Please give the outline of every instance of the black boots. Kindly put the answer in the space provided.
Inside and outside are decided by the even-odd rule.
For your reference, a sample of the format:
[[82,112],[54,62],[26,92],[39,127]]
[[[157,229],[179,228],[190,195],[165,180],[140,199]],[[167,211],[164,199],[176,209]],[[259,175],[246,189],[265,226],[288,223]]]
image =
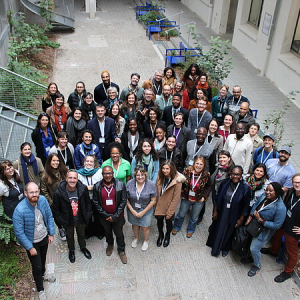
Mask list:
[[157,245],[159,248],[162,244],[164,237],[164,233],[163,232],[159,232],[159,236],[157,240]]
[[165,238],[163,243],[163,247],[168,247],[168,246],[170,242],[170,232],[167,232],[165,236]]

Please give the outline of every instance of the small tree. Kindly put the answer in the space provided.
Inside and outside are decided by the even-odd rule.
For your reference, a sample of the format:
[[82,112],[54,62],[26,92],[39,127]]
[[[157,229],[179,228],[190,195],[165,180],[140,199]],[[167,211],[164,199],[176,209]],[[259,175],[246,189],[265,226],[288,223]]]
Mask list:
[[12,220],[4,213],[4,209],[2,204],[0,201],[0,242],[3,241],[7,244],[12,241],[14,241],[16,240],[13,229],[13,225],[6,222]]
[[[273,133],[273,134],[275,138],[275,147],[278,147],[281,143],[284,131],[284,123],[283,118],[287,111],[287,110],[290,106],[292,100],[295,100],[296,93],[300,93],[300,91],[296,90],[293,91],[290,91],[288,95],[286,95],[287,99],[283,103],[283,107],[274,110],[269,113],[264,121],[264,128],[265,132]],[[292,141],[287,144],[287,145],[291,146],[295,143]]]

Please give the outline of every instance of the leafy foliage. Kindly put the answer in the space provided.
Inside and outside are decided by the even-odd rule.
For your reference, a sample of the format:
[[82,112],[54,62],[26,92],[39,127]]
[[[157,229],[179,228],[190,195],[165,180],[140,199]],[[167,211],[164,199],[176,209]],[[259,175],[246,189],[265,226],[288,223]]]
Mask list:
[[6,222],[12,220],[4,213],[4,209],[2,203],[0,203],[0,241],[4,241],[6,245],[7,244],[11,242],[16,240],[13,229],[13,225]]
[[[274,110],[269,113],[264,121],[264,126],[265,132],[272,133],[274,133],[273,134],[275,138],[275,147],[277,147],[282,144],[281,143],[284,132],[284,123],[283,118],[287,111],[287,110],[290,106],[291,101],[294,100],[297,93],[300,93],[300,91],[296,90],[292,91],[291,90],[287,96],[286,94],[286,100],[283,104],[283,107]],[[291,146],[294,144],[292,140],[291,142],[287,143],[287,145]]]
[[138,20],[143,22],[146,26],[147,22],[148,21],[156,21],[159,15],[156,11],[150,11],[146,14],[142,15],[138,17]]
[[175,29],[170,29],[172,30],[162,31],[160,32],[160,36],[166,36],[168,38],[174,36],[178,36],[179,34],[177,30]]

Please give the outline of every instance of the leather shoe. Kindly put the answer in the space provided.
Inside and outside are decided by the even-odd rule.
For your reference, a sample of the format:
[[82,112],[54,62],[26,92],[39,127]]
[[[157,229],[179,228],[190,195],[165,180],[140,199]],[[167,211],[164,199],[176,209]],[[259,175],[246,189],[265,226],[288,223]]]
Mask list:
[[113,251],[114,246],[112,245],[108,245],[106,249],[106,254],[107,256],[111,256]]
[[162,244],[164,238],[164,234],[162,233],[163,234],[159,234],[159,236],[157,240],[157,245],[159,248]]
[[127,264],[127,257],[125,253],[126,252],[119,252],[119,256],[121,260],[121,261],[123,264]]
[[172,235],[175,235],[179,232],[177,230],[173,229],[172,231]]
[[278,257],[276,256],[278,255],[271,253],[270,248],[261,248],[260,252],[264,254],[266,254],[270,255],[274,257]]
[[222,257],[226,257],[229,253],[229,251],[222,250]]
[[84,255],[87,259],[91,259],[92,257],[90,252],[88,252],[90,251],[85,248],[82,248],[81,250]]
[[186,234],[187,238],[191,238],[193,236],[193,232],[189,232]]
[[170,242],[170,234],[166,234],[163,244],[163,247],[168,247]]
[[69,259],[71,263],[74,263],[75,261],[75,251],[73,250],[69,250]]

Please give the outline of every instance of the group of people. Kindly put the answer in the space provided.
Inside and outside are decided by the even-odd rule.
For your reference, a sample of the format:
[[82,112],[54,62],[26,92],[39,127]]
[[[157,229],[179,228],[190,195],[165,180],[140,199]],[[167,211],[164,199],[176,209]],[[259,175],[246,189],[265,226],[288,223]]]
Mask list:
[[[227,256],[232,247],[232,240],[236,228],[256,224],[261,230],[257,236],[251,236],[249,247],[250,254],[242,259],[242,263],[253,263],[247,275],[253,276],[260,270],[260,253],[278,255],[281,236],[285,236],[288,261],[286,268],[274,281],[281,282],[290,277],[297,260],[298,241],[300,233],[300,177],[289,162],[292,148],[285,146],[275,149],[275,137],[267,132],[262,138],[258,135],[260,127],[253,116],[249,100],[241,94],[241,86],[234,86],[230,96],[228,85],[222,85],[217,96],[213,97],[207,74],[203,73],[196,64],[192,64],[179,81],[171,67],[155,71],[154,76],[139,86],[140,74],[132,73],[130,84],[120,92],[118,84],[111,82],[108,70],[101,73],[102,83],[95,87],[94,94],[87,92],[82,81],[76,82],[76,88],[66,101],[55,83],[50,83],[42,101],[43,112],[38,117],[36,128],[32,131],[32,140],[35,146],[36,156],[32,153],[32,145],[27,142],[22,144],[20,157],[14,162],[5,161],[0,164],[0,194],[5,212],[12,220],[18,242],[27,249],[40,298],[44,297],[43,280],[55,280],[44,270],[48,244],[53,242],[54,222],[58,229],[60,238],[67,241],[70,263],[76,262],[74,232],[76,230],[79,247],[86,258],[91,259],[92,255],[86,247],[86,239],[94,236],[107,241],[106,256],[113,254],[115,235],[119,257],[123,264],[127,263],[123,230],[126,208],[128,221],[132,226],[133,234],[132,247],[136,249],[143,235],[142,252],[149,248],[150,228],[153,214],[156,220],[158,233],[157,246],[169,247],[171,234],[175,235],[181,230],[186,216],[190,213],[186,234],[187,238],[191,238],[205,211],[205,204],[211,195],[213,203],[212,221],[207,242],[213,256]],[[269,250],[261,247],[273,238],[272,246]]]

